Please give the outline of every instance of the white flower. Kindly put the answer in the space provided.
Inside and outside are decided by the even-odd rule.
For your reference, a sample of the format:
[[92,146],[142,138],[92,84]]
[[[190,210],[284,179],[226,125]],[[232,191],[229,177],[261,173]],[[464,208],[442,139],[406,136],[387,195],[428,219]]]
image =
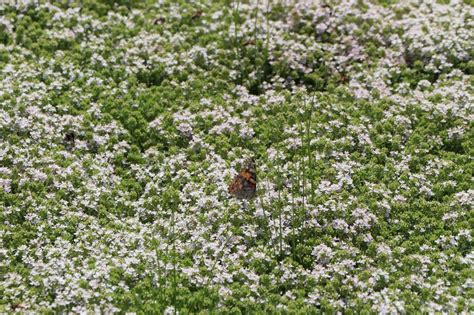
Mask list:
[[174,306],[169,306],[165,309],[164,314],[167,315],[172,315],[179,314],[179,311],[176,310]]
[[8,193],[11,192],[11,181],[10,179],[6,179],[0,178],[0,188],[4,190],[4,191]]

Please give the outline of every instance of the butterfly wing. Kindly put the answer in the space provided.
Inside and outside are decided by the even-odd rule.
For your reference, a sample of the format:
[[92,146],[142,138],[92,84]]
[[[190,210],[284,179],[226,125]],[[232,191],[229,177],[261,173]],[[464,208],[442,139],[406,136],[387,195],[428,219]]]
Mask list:
[[252,169],[246,168],[242,171],[237,175],[236,175],[230,185],[229,184],[228,192],[233,195],[238,199],[251,199],[255,196],[256,190],[256,174]]

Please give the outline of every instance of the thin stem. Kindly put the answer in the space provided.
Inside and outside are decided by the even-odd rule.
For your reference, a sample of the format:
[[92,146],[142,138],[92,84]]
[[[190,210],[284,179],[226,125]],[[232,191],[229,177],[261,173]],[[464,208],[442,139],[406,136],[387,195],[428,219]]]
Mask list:
[[[237,42],[238,31],[240,30],[240,25],[234,18],[234,36],[236,44]],[[237,4],[235,12],[237,12],[237,20],[239,20],[239,12],[240,0],[237,0]]]
[[176,315],[176,280],[177,282],[176,275],[177,275],[176,268],[176,254],[175,233],[175,208],[173,205],[172,210],[172,252],[173,272],[173,287],[172,285],[173,291],[173,298],[172,296],[173,305]]
[[[283,253],[282,246],[283,248],[282,225],[282,204],[281,191],[281,187],[278,187],[278,199],[279,221],[279,245],[280,257],[283,257]],[[279,183],[280,185],[281,179],[281,170],[280,165],[278,165],[278,169]]]
[[[306,200],[306,190],[305,192],[306,184],[306,170],[305,159],[303,155],[300,159],[300,167],[302,182],[302,190],[301,192],[302,198],[303,220],[303,228],[305,227],[306,221],[306,212],[305,208]],[[301,120],[300,122],[300,130],[301,144],[303,147],[306,143],[305,134],[304,128],[305,130],[305,125]],[[305,109],[306,110],[306,102],[304,98],[303,99],[304,104],[303,105]],[[306,111],[304,111],[303,118],[305,117]]]
[[260,0],[258,0],[257,3],[257,7],[255,16],[254,25],[254,39],[256,43],[257,40],[257,30],[258,18],[259,6]]
[[[237,5],[234,12],[234,36],[235,45],[237,53],[238,60],[241,60],[242,58],[241,46],[238,41],[238,33],[240,30],[240,25],[239,21],[240,19],[239,10],[240,4],[240,0],[237,0]],[[238,70],[239,76],[238,82],[242,82],[242,72]],[[236,14],[237,17],[235,17]]]
[[[264,202],[262,193],[259,188],[259,190],[257,190],[257,194],[260,200],[260,204],[262,209],[264,220],[265,227],[265,231],[263,232],[267,232],[268,228],[269,221],[266,215]],[[259,176],[261,175],[257,174],[257,178],[259,178]],[[265,192],[265,190],[263,190],[263,195]]]
[[266,13],[265,18],[266,16],[266,49],[268,54],[269,48],[269,42],[270,34],[269,30],[270,28],[269,19],[268,17],[269,13],[270,1],[268,1],[267,4]]
[[257,41],[257,28],[258,20],[259,6],[260,0],[258,0],[257,3],[257,8],[255,13],[254,28],[254,43],[255,41],[254,48],[254,62],[257,73],[256,75],[257,79],[257,86],[259,89],[261,81],[260,79],[261,77],[260,72],[261,74],[261,66],[259,65],[257,65],[257,50],[258,52],[257,46],[258,48]]
[[[314,94],[312,96],[310,107],[310,112],[309,117],[306,122],[306,132],[307,146],[307,150],[308,162],[310,170],[313,171],[313,163],[312,158],[311,141],[310,137],[311,131],[311,122],[313,114]],[[314,202],[314,176],[310,176],[311,194],[311,204],[315,203]]]
[[[293,260],[296,261],[296,231],[295,227],[297,223],[297,218],[295,208],[295,186],[294,182],[291,182],[292,199],[291,204],[292,202],[292,232],[293,236],[292,239],[292,250]],[[292,173],[295,174],[295,168],[293,163],[292,168]]]
[[[163,301],[164,300],[163,295],[163,291],[161,286],[162,276],[159,263],[159,259],[158,242],[156,242],[155,247],[155,251],[157,263],[157,269],[158,273],[156,281],[156,286],[159,287],[158,293],[159,295],[159,301]],[[164,278],[166,282],[166,277],[164,277]]]

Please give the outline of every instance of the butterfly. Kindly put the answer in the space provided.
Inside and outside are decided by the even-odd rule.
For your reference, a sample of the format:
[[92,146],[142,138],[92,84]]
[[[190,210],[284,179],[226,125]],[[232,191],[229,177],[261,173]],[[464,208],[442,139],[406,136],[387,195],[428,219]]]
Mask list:
[[64,139],[65,145],[67,149],[67,150],[71,151],[74,147],[76,138],[76,134],[73,131],[69,131],[65,133]]
[[193,20],[194,20],[202,16],[203,12],[201,11],[198,11],[194,12],[191,18]]
[[167,20],[163,17],[159,17],[155,19],[154,18],[153,23],[155,25],[162,24]]
[[27,308],[21,303],[16,303],[11,305],[11,310],[16,311],[20,310],[18,309],[22,309]]
[[232,195],[238,199],[252,199],[256,194],[256,181],[255,162],[253,158],[251,158],[246,160],[241,171],[234,178],[230,184],[228,188],[228,192]]

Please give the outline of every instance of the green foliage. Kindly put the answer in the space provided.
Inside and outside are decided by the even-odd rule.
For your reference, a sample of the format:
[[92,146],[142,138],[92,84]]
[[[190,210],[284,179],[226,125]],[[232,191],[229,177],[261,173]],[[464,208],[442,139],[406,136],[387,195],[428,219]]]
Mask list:
[[[72,305],[83,305],[91,312],[93,305],[101,305],[100,312],[110,312],[107,303],[123,312],[164,313],[171,306],[180,313],[267,314],[373,313],[380,303],[403,303],[400,313],[426,312],[431,302],[449,306],[455,296],[457,313],[468,310],[473,291],[465,290],[474,274],[467,263],[472,246],[473,211],[468,207],[473,175],[474,134],[468,95],[474,67],[472,59],[449,51],[440,43],[433,43],[437,55],[447,58],[443,67],[432,51],[409,47],[415,39],[405,39],[403,25],[383,23],[374,12],[378,2],[396,21],[408,17],[417,6],[393,5],[393,1],[379,0],[373,4],[355,3],[348,12],[336,4],[321,5],[318,15],[276,2],[270,11],[249,10],[246,2],[216,1],[211,3],[89,0],[79,2],[59,1],[52,4],[7,6],[0,8],[0,70],[5,77],[0,94],[0,133],[5,141],[0,146],[1,254],[9,264],[0,265],[0,312],[11,312],[12,305],[34,301],[32,311],[43,313],[77,312]],[[224,186],[231,174],[222,170],[250,155],[257,159],[258,197],[253,202],[230,200]],[[420,28],[428,42],[433,38],[428,24]],[[61,289],[73,287],[75,302]],[[359,86],[368,94],[357,95]],[[274,31],[285,24],[285,32]]]

